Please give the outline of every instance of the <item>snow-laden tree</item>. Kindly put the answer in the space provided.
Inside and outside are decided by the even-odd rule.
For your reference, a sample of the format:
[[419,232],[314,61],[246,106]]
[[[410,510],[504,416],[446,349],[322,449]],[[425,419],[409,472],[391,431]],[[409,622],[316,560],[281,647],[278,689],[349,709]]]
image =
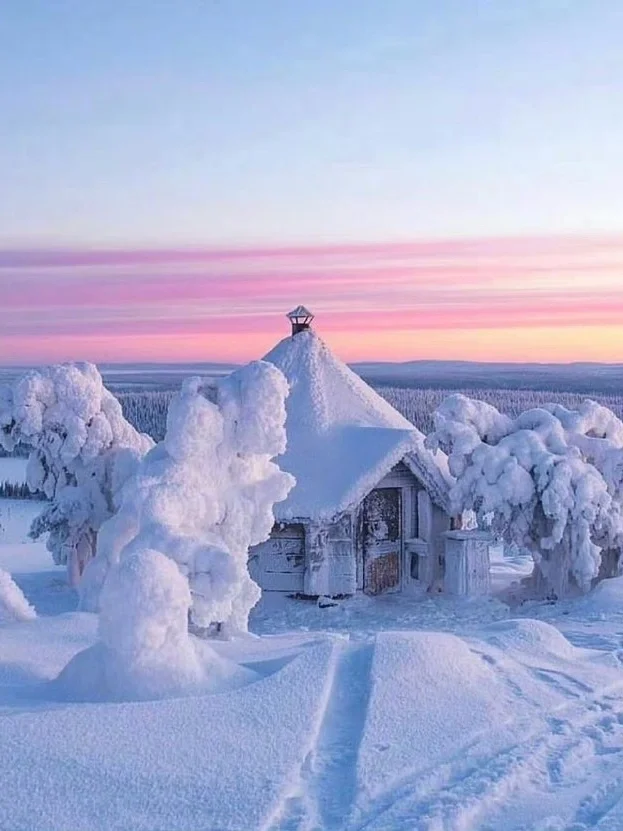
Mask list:
[[620,548],[623,543],[623,424],[611,411],[588,399],[575,411],[553,403],[529,410],[514,419],[502,414],[490,404],[453,394],[443,402],[434,414],[435,431],[426,439],[430,447],[443,449],[448,453],[450,470],[456,480],[450,494],[455,512],[474,510],[480,527],[486,527],[531,550],[535,559],[535,588],[560,597],[576,589],[587,591],[597,577],[612,576],[618,572]]
[[286,450],[285,401],[289,389],[284,375],[269,362],[255,361],[219,382],[215,404],[201,393],[202,381],[198,378],[189,378],[170,403],[165,438],[144,457],[136,472],[123,489],[119,511],[100,528],[96,558],[90,563],[80,587],[82,608],[95,611],[109,571],[126,555],[148,549],[163,553],[175,561],[188,578],[193,599],[192,622],[202,628],[215,622],[224,623],[229,631],[246,631],[249,612],[261,593],[247,569],[249,547],[267,539],[274,523],[273,504],[285,499],[295,479],[281,470],[272,459]]
[[124,419],[119,402],[105,387],[96,366],[88,363],[52,366],[28,372],[13,383],[0,386],[0,444],[10,452],[20,443],[31,448],[27,469],[27,483],[32,492],[41,491],[50,500],[33,523],[30,534],[34,539],[48,533],[47,545],[57,564],[67,564],[70,584],[77,585],[85,565],[94,554],[98,528],[117,510],[116,496],[122,484],[133,471],[138,461],[154,443],[149,437],[139,433]]

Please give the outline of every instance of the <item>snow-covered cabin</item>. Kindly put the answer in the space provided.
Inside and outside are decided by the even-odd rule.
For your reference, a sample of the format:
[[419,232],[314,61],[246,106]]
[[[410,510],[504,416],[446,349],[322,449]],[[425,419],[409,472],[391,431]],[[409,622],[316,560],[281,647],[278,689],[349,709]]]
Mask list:
[[304,306],[289,313],[293,331],[264,357],[283,372],[291,386],[287,406],[287,451],[279,460],[281,468],[295,475],[297,483],[285,501],[275,506],[276,524],[270,539],[250,550],[249,571],[262,589],[314,596],[350,595],[359,590],[372,594],[401,589],[414,581],[426,589],[441,581],[443,569],[444,534],[451,526],[448,505],[450,479],[444,454],[434,454],[424,446],[424,435],[341,361],[310,327],[312,316]]

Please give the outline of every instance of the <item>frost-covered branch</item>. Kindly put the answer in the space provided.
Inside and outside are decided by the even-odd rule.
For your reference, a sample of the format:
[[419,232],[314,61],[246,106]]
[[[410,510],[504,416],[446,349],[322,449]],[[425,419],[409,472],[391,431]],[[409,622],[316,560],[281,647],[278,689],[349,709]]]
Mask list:
[[124,487],[119,512],[102,526],[99,536],[97,557],[90,563],[80,588],[83,609],[98,609],[100,592],[109,570],[125,557],[137,551],[154,550],[172,558],[188,578],[193,599],[192,616],[194,623],[203,628],[214,622],[223,622],[232,630],[246,630],[249,612],[259,597],[259,589],[247,573],[248,547],[267,539],[274,523],[273,504],[285,499],[295,480],[280,469],[272,459],[286,450],[285,402],[289,390],[284,375],[271,364],[258,360],[219,382],[216,404],[202,395],[202,379],[188,379],[170,404],[165,439],[144,457],[133,479]]
[[503,415],[490,405],[454,394],[444,401],[434,415],[435,429],[427,441],[432,448],[441,448],[448,452],[450,471],[457,479],[450,496],[456,511],[473,510],[480,525],[493,524],[494,530],[503,532],[514,541],[529,548],[535,556],[537,577],[558,595],[566,593],[573,583],[585,591],[599,574],[603,550],[619,549],[623,541],[623,423],[608,409],[588,399],[575,412],[554,404],[526,411],[513,420]]
[[116,497],[121,486],[153,443],[149,437],[136,431],[123,417],[120,404],[104,386],[101,377],[95,365],[84,363],[51,366],[37,371],[30,371],[14,383],[0,386],[0,445],[9,452],[21,443],[31,448],[27,469],[27,483],[32,492],[41,491],[50,501],[33,523],[30,534],[35,538],[48,533],[47,545],[57,564],[67,564],[70,582],[76,586],[85,565],[94,553],[98,528],[117,510]]

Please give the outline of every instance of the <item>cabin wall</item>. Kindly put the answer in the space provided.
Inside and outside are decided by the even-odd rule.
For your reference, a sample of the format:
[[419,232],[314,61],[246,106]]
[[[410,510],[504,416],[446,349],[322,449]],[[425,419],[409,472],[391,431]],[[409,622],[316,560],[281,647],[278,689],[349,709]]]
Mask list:
[[[306,595],[310,597],[348,595],[364,589],[364,551],[363,502],[352,512],[346,512],[329,522],[313,522],[306,518],[296,522],[276,524],[269,540],[250,549],[249,573],[263,590]],[[375,489],[398,488],[401,492],[402,532],[399,589],[414,585],[429,590],[442,587],[444,570],[444,534],[451,528],[451,519],[443,510],[434,504],[418,479],[402,462],[378,482]]]
[[304,578],[304,593],[309,596],[332,596],[353,594],[356,590],[356,564],[354,554],[353,529],[353,516],[349,513],[345,513],[329,523],[309,523],[306,527],[306,566]]
[[294,593],[303,593],[306,558],[305,541],[306,537],[304,525],[300,523],[281,523],[275,525],[269,539],[251,548],[249,552],[248,570],[251,577],[263,590]]

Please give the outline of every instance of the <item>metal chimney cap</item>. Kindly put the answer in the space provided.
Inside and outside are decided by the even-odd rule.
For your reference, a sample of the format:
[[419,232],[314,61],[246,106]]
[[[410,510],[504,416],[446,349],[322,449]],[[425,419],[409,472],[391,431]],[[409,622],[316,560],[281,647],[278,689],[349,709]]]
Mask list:
[[292,334],[294,335],[302,331],[309,329],[314,316],[305,306],[299,305],[286,315],[291,322],[292,326]]

